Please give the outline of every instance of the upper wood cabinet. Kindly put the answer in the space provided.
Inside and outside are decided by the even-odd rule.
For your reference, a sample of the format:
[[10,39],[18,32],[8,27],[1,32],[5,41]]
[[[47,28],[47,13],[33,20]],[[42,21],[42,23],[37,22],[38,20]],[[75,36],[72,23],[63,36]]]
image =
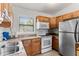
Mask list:
[[72,14],[73,17],[79,17],[79,10],[74,12]]
[[69,20],[72,18],[72,13],[67,13],[69,14],[65,14],[62,16],[64,21]]
[[51,29],[54,28],[58,27],[57,26],[56,17],[50,17],[49,24]]
[[10,3],[9,6],[8,13],[10,17],[11,15],[14,19],[13,9],[12,7],[13,7]]
[[[8,13],[9,18],[10,17],[13,17],[14,18],[13,14],[12,5],[8,3],[0,3],[0,17],[2,14],[3,10],[5,10],[6,9]],[[7,18],[7,21],[4,17],[3,19],[4,19],[2,23],[1,22],[0,27],[9,28],[11,25],[11,21],[9,19],[9,22]]]
[[37,16],[36,19],[36,21],[45,22],[49,22],[49,17],[43,16]]
[[7,28],[11,26],[11,21],[4,21],[0,24],[0,28],[1,27]]
[[57,27],[59,26],[59,22],[62,22],[63,20],[62,16],[58,16],[57,18],[56,16]]
[[3,11],[5,8],[8,12],[9,8],[9,4],[7,3],[3,3]]

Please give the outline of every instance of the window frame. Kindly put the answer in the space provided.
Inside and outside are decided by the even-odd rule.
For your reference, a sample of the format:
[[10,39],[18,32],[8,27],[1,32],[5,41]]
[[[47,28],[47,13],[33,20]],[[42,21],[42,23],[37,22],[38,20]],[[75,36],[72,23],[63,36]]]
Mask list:
[[[35,28],[36,24],[36,21],[34,17],[24,16],[19,16],[19,33],[24,34],[29,33],[27,34],[32,34],[36,32],[36,26]],[[29,32],[31,31],[27,32],[29,31],[24,32],[26,31],[21,32],[20,29],[20,24],[21,26],[20,21],[20,17],[28,17],[30,20],[32,18],[33,19],[33,32]],[[24,25],[27,26],[32,26],[32,25]]]

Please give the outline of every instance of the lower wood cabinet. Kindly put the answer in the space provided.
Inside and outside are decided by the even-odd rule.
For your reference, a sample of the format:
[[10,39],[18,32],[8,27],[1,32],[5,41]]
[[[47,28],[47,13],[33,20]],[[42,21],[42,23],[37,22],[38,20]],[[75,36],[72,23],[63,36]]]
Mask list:
[[41,49],[40,39],[36,39],[38,38],[32,40],[32,55],[35,55],[40,53]]
[[56,36],[52,36],[52,49],[54,49],[58,51],[59,50],[59,46],[58,39]]
[[76,44],[75,49],[76,54],[75,52],[76,56],[79,56],[79,44]]
[[31,40],[23,40],[22,42],[25,49],[27,55],[30,56],[32,53],[32,46],[31,48],[32,44],[31,46]]
[[41,42],[40,38],[36,38],[32,39],[27,39],[22,41],[23,44],[26,52],[28,56],[36,55],[41,53]]

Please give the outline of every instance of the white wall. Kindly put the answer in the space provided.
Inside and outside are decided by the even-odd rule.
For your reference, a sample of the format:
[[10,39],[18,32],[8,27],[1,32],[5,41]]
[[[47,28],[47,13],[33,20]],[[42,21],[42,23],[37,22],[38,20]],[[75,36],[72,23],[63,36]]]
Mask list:
[[72,3],[72,4],[60,11],[53,16],[56,16],[63,15],[63,14],[75,11],[75,10],[79,10],[79,3]]
[[40,15],[47,16],[53,16],[51,15],[40,12],[36,12],[38,11],[31,10],[21,7],[14,5],[13,6],[13,11],[15,18],[13,22],[14,22],[13,27],[15,32],[19,31],[19,16],[27,16],[34,17],[35,19],[35,17]]

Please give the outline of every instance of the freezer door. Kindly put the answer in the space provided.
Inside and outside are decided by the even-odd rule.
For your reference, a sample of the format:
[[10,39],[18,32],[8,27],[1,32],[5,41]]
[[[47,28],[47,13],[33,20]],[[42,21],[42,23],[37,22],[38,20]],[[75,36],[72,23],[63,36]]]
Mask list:
[[64,55],[65,56],[75,56],[75,46],[74,33],[59,33],[59,50],[60,54]]
[[68,32],[74,32],[75,30],[76,23],[76,19],[72,19],[74,20],[71,20],[63,22],[59,22],[59,31]]

